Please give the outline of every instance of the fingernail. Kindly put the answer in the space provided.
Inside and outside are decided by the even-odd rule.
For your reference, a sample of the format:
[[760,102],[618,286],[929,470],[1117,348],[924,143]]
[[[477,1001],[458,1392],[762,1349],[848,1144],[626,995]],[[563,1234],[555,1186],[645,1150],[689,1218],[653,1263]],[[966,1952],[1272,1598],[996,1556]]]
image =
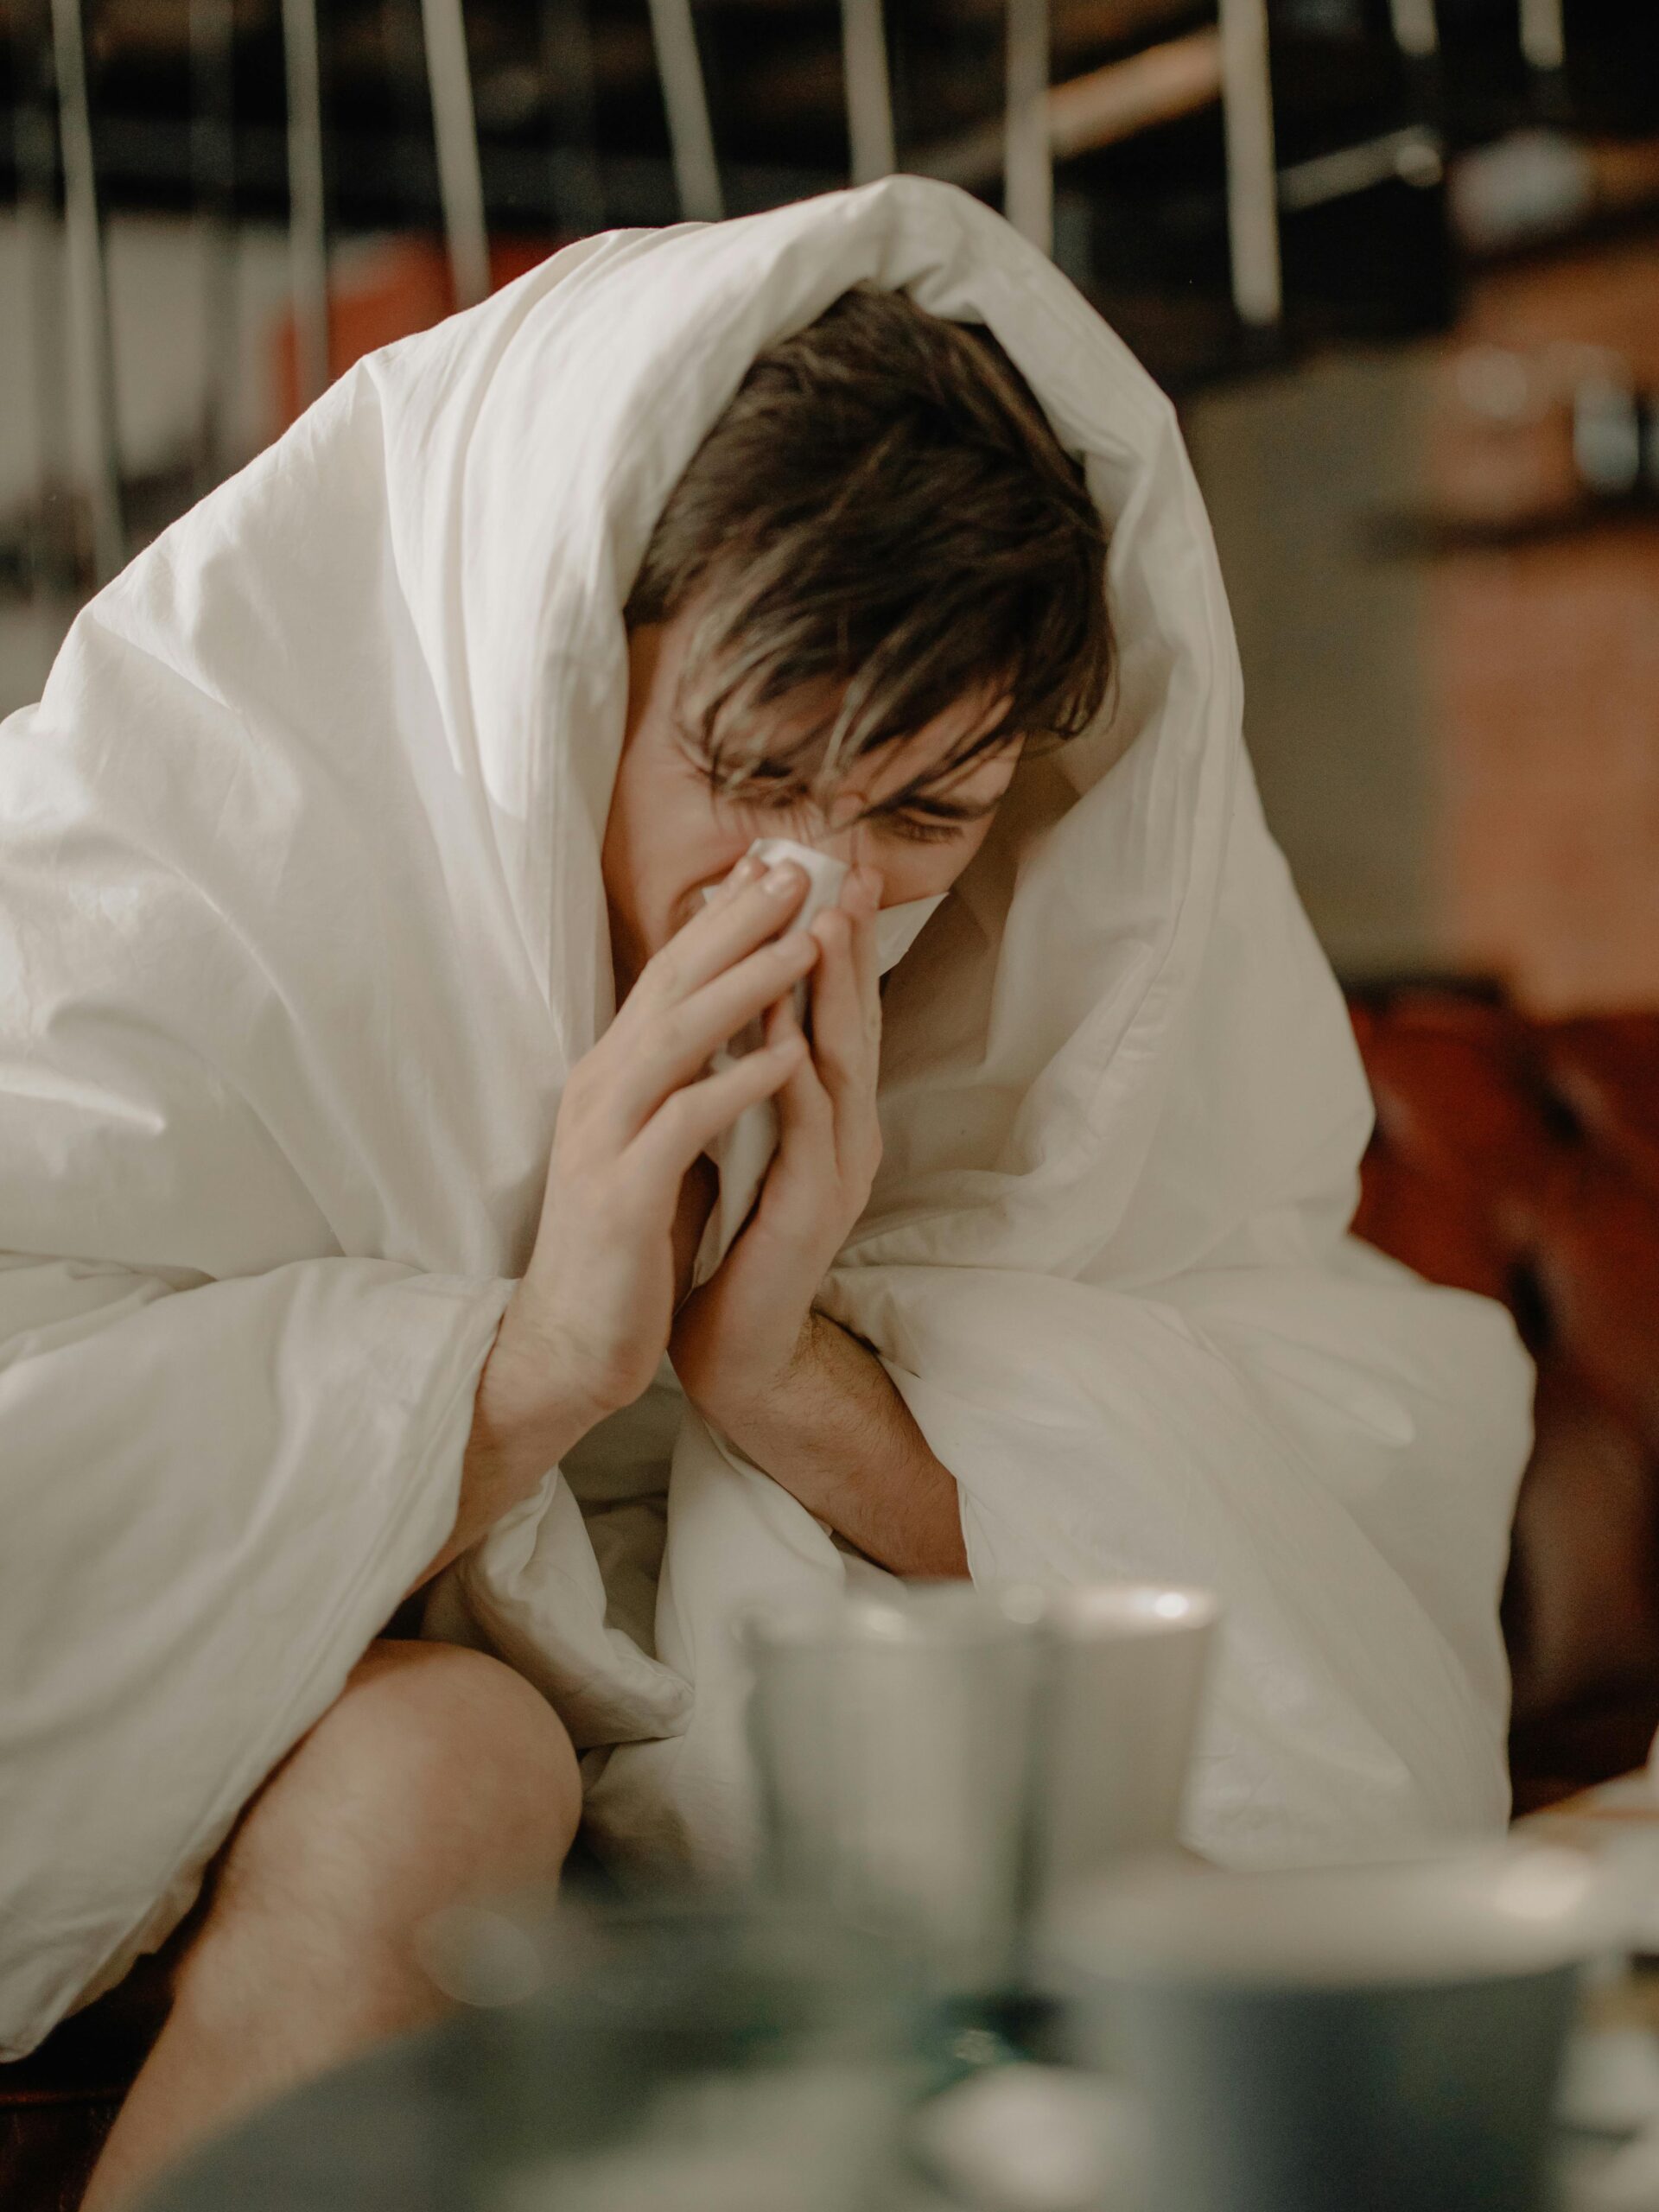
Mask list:
[[780,861],[773,866],[766,875],[762,887],[771,894],[782,894],[794,889],[804,879],[803,872],[797,864],[788,861]]
[[741,859],[733,872],[733,880],[741,885],[746,885],[754,880],[761,872],[764,863],[753,855],[748,855]]

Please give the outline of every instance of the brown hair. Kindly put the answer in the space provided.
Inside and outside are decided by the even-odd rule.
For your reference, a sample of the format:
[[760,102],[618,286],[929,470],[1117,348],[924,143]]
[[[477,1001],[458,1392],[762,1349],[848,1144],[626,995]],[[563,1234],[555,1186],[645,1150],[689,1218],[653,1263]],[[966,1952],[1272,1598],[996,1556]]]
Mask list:
[[[812,324],[760,355],[683,475],[658,520],[625,612],[630,629],[697,609],[680,676],[679,712],[719,789],[764,778],[772,793],[817,790],[863,753],[915,734],[941,713],[980,696],[1002,710],[923,776],[882,802],[883,813],[969,761],[1023,734],[1029,747],[1075,737],[1093,721],[1109,691],[1114,657],[1105,592],[1106,528],[1077,464],[1063,449],[1026,381],[988,330],[928,315],[902,294],[861,288],[846,293]],[[790,702],[789,734],[762,710]],[[817,772],[806,766],[818,743],[826,748]]]

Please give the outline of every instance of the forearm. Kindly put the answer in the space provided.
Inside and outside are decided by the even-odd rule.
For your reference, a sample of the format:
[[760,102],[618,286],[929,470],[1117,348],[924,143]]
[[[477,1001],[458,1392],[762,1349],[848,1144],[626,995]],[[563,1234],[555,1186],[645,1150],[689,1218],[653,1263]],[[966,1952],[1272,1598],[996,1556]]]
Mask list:
[[506,1513],[532,1493],[543,1476],[604,1416],[607,1408],[589,1404],[578,1390],[551,1379],[546,1360],[519,1334],[510,1306],[478,1381],[473,1422],[462,1467],[456,1520],[444,1545],[413,1586],[418,1588],[473,1546]]
[[801,1359],[786,1383],[736,1414],[722,1414],[720,1424],[733,1443],[811,1511],[873,1560],[906,1578],[968,1576],[957,1481],[934,1454],[879,1359],[833,1321],[814,1312]]

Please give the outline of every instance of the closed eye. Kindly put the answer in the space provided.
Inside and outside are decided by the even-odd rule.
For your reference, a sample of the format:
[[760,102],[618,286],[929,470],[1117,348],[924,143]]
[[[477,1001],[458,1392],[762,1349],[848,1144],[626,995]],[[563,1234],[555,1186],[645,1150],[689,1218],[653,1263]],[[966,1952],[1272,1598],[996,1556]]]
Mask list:
[[[923,795],[910,798],[889,809],[877,805],[866,818],[882,823],[904,839],[919,842],[943,842],[956,840],[968,824],[994,813],[1000,797],[976,804]],[[700,773],[717,798],[741,810],[798,813],[810,804],[792,772],[783,766],[760,761],[747,769],[741,785],[721,789],[709,764],[688,745],[685,749]]]
[[[991,810],[989,807],[958,812],[954,809],[941,820],[915,807],[892,810],[875,810],[871,818],[906,841],[923,842],[952,842],[962,835],[968,823]],[[798,811],[804,804],[798,793],[780,793],[753,799],[732,794],[733,804],[753,809]]]
[[895,814],[884,818],[887,826],[902,837],[914,842],[950,842],[961,836],[966,823],[927,821],[906,814]]

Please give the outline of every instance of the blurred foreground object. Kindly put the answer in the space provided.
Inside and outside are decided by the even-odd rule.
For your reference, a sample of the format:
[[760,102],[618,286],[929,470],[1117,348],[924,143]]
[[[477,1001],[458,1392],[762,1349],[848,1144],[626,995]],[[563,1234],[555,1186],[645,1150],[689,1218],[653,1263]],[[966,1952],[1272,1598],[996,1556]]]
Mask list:
[[942,1584],[870,1596],[836,1592],[810,1610],[757,1608],[741,1630],[754,1673],[747,1722],[761,1791],[766,1873],[779,1893],[895,1939],[912,1930],[925,1944],[938,1987],[951,1993],[995,1986],[1010,1974],[1018,1924],[1034,1762],[1039,1654],[1027,1622],[1008,1615],[969,1584]]
[[778,1890],[862,1927],[919,1939],[942,1993],[988,1992],[1016,1972],[1027,1910],[1061,1883],[1128,1852],[1174,1844],[1217,1606],[1209,1592],[1138,1585],[1087,1585],[1048,1592],[1023,1584],[997,1591],[961,1584],[914,1585],[886,1594],[838,1593],[808,1611],[757,1608],[741,1629],[754,1673],[748,1726],[760,1784],[768,1875]]
[[1611,1923],[1605,1878],[1587,1853],[1516,1843],[1401,1864],[1262,1875],[1145,1867],[1084,1889],[1054,1913],[1048,1937],[1056,1967],[1076,1993],[1085,2051],[1124,2072],[1145,2095],[1152,2120],[1154,2212],[1535,2212],[1551,2200],[1551,2119],[1582,1967],[1605,1948]]
[[1221,1613],[1213,1594],[1203,1590],[1127,1583],[1082,1585],[1046,1592],[1023,1586],[1002,1593],[1003,1608],[1033,1622],[1041,1648],[1037,1769],[1031,1813],[1029,1888],[1036,1912],[1065,1886],[1131,1853],[1167,1848],[1177,1842],[1185,1784]]
[[531,1895],[439,1916],[423,1948],[473,2000],[446,2024],[381,2050],[260,2113],[181,2166],[149,2202],[146,2212],[884,2212],[897,2202],[906,2120],[924,2084],[916,2050],[917,1992],[900,1949],[873,1944],[798,1910],[785,1916],[759,1904],[665,1894],[646,1901],[562,1901]]
[[1146,2189],[1146,2125],[1140,2101],[1126,2086],[1072,2068],[1023,2063],[1003,2066],[969,2078],[933,2097],[920,2109],[909,2133],[912,2152],[920,2165],[957,2204],[977,2212],[1141,2212]]
[[780,1915],[760,1908],[672,1900],[582,1912],[558,1906],[540,1932],[546,1980],[534,1997],[480,2013],[466,2045],[467,2202],[486,2212],[770,2212],[785,2202],[804,2212],[861,2212],[877,2203],[896,2166],[902,2117],[918,2085],[902,1961],[807,1914]]

